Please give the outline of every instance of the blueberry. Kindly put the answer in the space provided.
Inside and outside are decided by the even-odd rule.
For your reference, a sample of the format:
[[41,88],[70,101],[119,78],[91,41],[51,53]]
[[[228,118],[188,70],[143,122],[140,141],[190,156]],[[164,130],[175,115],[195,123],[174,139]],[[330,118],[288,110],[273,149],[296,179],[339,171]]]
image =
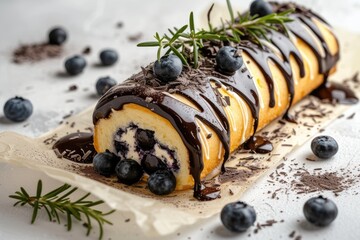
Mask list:
[[116,63],[118,59],[118,55],[116,51],[115,50],[107,49],[102,51],[101,50],[100,57],[99,55],[102,64],[105,66],[109,66],[114,64]]
[[156,142],[154,136],[154,131],[146,130],[138,128],[136,131],[135,135],[135,139],[136,137],[138,147],[139,147],[144,151],[153,149],[154,146]]
[[99,78],[96,84],[96,88],[98,95],[102,96],[103,95],[112,87],[118,83],[114,80],[114,79],[107,76],[108,77],[105,77]]
[[253,207],[243,202],[240,201],[236,202],[230,203],[224,206],[220,214],[221,220],[224,226],[229,230],[235,232],[242,232],[246,231],[249,227],[253,225],[256,220],[256,213]]
[[270,14],[273,13],[273,9],[270,3],[263,0],[256,0],[252,2],[250,6],[250,15],[253,16],[257,15],[258,17],[262,17]]
[[33,111],[33,107],[32,103],[28,100],[21,97],[16,97],[8,100],[5,104],[3,109],[5,117],[12,121],[17,122],[21,122],[25,120],[30,117]]
[[157,195],[165,195],[169,194],[175,190],[176,184],[176,179],[172,172],[168,170],[159,170],[152,174],[151,174],[148,180],[148,187],[151,192]]
[[226,46],[221,48],[218,52],[216,56],[216,60],[217,66],[221,72],[225,73],[223,74],[231,75],[240,68],[243,64],[243,60],[241,56],[237,54],[237,49],[229,46]]
[[152,154],[146,154],[143,158],[141,162],[141,165],[146,173],[151,174],[157,171],[158,170],[166,170],[167,168],[167,166],[163,161]]
[[60,28],[55,28],[50,31],[49,34],[49,43],[53,45],[60,45],[65,42],[67,38],[67,34],[65,30],[64,29],[59,27]]
[[108,177],[113,173],[115,172],[115,167],[119,161],[119,158],[114,154],[108,151],[105,152],[96,154],[94,158],[93,159],[93,166],[95,171],[104,176]]
[[67,59],[65,62],[65,68],[68,74],[71,75],[77,75],[81,73],[84,69],[86,66],[86,60],[82,57],[78,55],[72,57]]
[[332,157],[337,153],[338,149],[338,145],[335,139],[329,136],[319,136],[315,138],[314,138],[311,143],[311,148],[314,154],[318,157],[323,159],[327,159]]
[[119,182],[123,183],[127,185],[131,185],[138,182],[142,177],[143,176],[143,172],[142,168],[139,163],[134,160],[128,159],[124,159],[126,160],[121,160],[116,166],[115,171],[118,178]]
[[164,82],[169,82],[174,80],[180,75],[182,71],[183,65],[179,57],[175,56],[177,55],[169,54],[171,55],[166,55],[162,57],[161,57],[160,61],[158,60],[154,63],[153,68],[154,73],[158,79],[159,79]]
[[326,226],[330,224],[337,217],[338,211],[336,204],[331,200],[320,196],[319,197],[315,197],[308,200],[305,204],[303,208],[303,211],[306,218],[309,222],[317,226]]

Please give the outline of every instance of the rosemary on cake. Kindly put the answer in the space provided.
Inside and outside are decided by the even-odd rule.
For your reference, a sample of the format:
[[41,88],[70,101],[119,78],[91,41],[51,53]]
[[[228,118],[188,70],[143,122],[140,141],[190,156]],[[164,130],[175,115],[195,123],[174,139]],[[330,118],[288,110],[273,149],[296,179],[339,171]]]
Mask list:
[[42,181],[39,179],[37,186],[36,195],[30,196],[26,190],[21,186],[20,191],[16,191],[14,195],[8,197],[18,200],[14,205],[15,207],[19,204],[23,206],[28,204],[33,208],[33,212],[31,220],[31,224],[34,223],[38,214],[38,210],[45,209],[50,221],[55,221],[60,223],[60,214],[66,215],[67,223],[66,225],[69,232],[72,228],[72,224],[73,218],[79,221],[84,221],[83,227],[84,225],[87,229],[87,236],[89,235],[91,230],[93,227],[91,220],[95,220],[98,224],[100,230],[99,235],[99,239],[102,239],[103,235],[103,225],[108,224],[112,225],[113,224],[104,217],[114,212],[114,210],[104,213],[101,211],[94,209],[93,207],[105,203],[102,200],[94,201],[88,199],[90,193],[85,194],[84,196],[73,202],[69,197],[72,194],[79,188],[75,187],[72,188],[70,184],[65,184],[43,195],[42,194]]
[[[294,11],[290,9],[277,13],[273,13],[260,17],[258,14],[252,15],[248,12],[244,14],[238,12],[234,13],[230,0],[227,0],[227,6],[231,20],[225,20],[221,19],[222,25],[219,27],[213,27],[211,23],[211,14],[214,4],[210,8],[207,15],[208,23],[208,29],[204,29],[196,30],[194,21],[193,12],[190,13],[189,19],[189,23],[180,28],[168,29],[169,34],[164,34],[161,36],[158,32],[154,35],[155,41],[151,41],[139,43],[137,46],[142,47],[158,47],[157,54],[157,60],[159,61],[163,51],[166,51],[164,55],[172,53],[179,57],[184,65],[189,66],[189,61],[195,69],[199,67],[199,61],[202,57],[198,49],[204,48],[204,41],[224,41],[236,43],[240,43],[242,39],[246,36],[246,39],[251,41],[261,46],[264,39],[268,40],[266,34],[268,30],[275,30],[287,33],[287,29],[285,23],[293,21],[287,16]],[[188,32],[184,32],[187,30],[191,30]]]

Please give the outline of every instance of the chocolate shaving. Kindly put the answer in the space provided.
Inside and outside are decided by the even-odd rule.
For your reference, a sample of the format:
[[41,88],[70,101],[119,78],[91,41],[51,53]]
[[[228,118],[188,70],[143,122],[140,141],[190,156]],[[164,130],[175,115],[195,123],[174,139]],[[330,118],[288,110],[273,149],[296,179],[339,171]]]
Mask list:
[[356,113],[355,112],[346,118],[348,119],[349,120],[353,119]]
[[42,43],[38,44],[32,44],[22,45],[18,48],[14,50],[13,55],[13,62],[19,64],[26,62],[37,62],[45,59],[58,57],[61,56],[63,50],[61,46],[57,45],[51,45],[47,43]]
[[317,173],[311,174],[307,172],[300,172],[297,176],[301,177],[297,180],[293,180],[292,185],[294,190],[298,192],[305,192],[322,191],[326,190],[336,192],[340,192],[350,187],[354,181],[354,180],[350,178],[346,178],[343,176],[338,176],[338,172],[333,172]]

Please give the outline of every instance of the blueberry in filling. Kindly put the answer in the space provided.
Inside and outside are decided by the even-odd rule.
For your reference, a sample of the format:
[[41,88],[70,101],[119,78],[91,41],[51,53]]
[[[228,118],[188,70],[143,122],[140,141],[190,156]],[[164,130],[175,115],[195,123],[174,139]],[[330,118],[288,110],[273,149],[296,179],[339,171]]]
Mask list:
[[155,141],[154,136],[154,132],[149,130],[146,130],[138,128],[136,131],[135,137],[137,141],[137,146],[144,151],[153,149],[156,142]]
[[143,158],[141,162],[141,166],[143,167],[144,171],[150,175],[158,170],[165,170],[167,169],[167,165],[160,159],[152,154],[146,154]]
[[129,150],[128,145],[128,144],[122,141],[114,141],[114,143],[117,155],[121,157],[125,158],[125,157],[127,154]]

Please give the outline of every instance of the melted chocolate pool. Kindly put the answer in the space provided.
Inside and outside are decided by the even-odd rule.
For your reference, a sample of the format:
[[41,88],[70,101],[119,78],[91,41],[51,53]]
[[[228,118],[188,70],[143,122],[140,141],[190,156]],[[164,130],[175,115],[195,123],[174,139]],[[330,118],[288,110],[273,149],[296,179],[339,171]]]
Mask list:
[[333,103],[345,104],[348,105],[355,104],[359,101],[354,92],[349,89],[346,87],[338,83],[328,82],[326,82],[317,89],[311,93],[312,95],[317,97],[322,100],[325,101]]
[[252,137],[244,143],[243,147],[247,150],[250,150],[257,153],[264,154],[271,152],[273,150],[273,146],[271,142],[264,138],[260,136],[254,136]]
[[73,133],[65,136],[58,140],[53,146],[54,151],[56,151],[57,155],[69,160],[79,163],[92,163],[93,158],[96,154],[96,150],[94,149],[93,142],[93,133],[78,132],[80,133]]

